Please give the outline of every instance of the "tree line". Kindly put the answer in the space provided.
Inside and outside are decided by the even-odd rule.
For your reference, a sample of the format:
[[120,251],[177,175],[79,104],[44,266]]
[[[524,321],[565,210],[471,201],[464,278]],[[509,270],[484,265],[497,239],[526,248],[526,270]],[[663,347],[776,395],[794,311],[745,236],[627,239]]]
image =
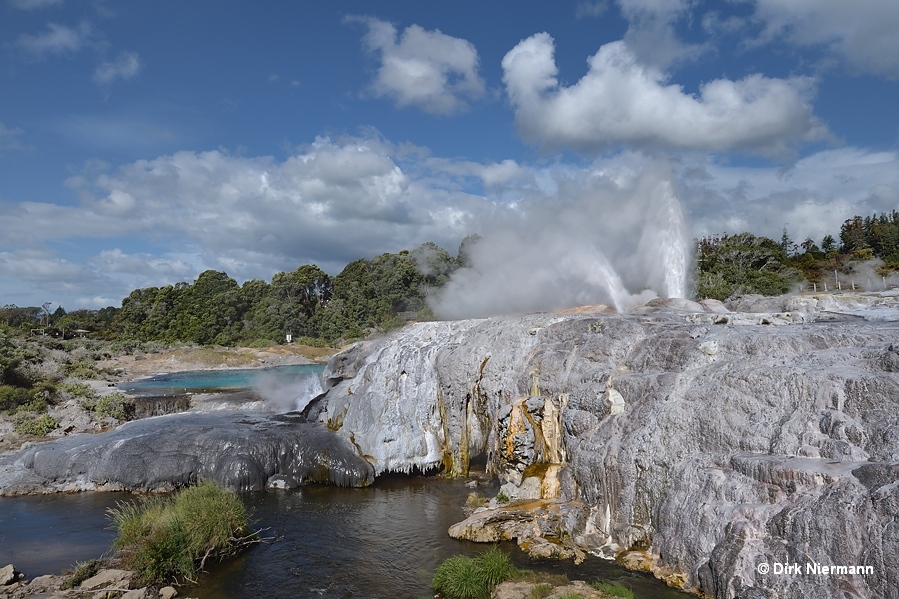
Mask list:
[[[49,303],[39,307],[0,307],[0,325],[16,330],[42,329],[45,333],[70,338],[85,334],[101,339],[231,345],[283,343],[290,334],[294,340],[312,344],[332,344],[338,341],[356,339],[403,324],[407,319],[423,320],[433,318],[427,303],[428,294],[444,285],[456,269],[467,264],[467,253],[478,236],[465,238],[456,257],[432,242],[416,248],[351,262],[334,278],[314,265],[303,265],[293,271],[276,273],[270,282],[252,279],[241,285],[225,273],[212,270],[202,272],[194,282],[133,290],[119,307],[67,312],[60,306],[51,312]],[[779,295],[801,286],[822,288],[837,273],[851,278],[862,263],[879,258],[878,275],[886,276],[899,269],[899,212],[893,212],[845,220],[837,238],[829,234],[818,243],[809,238],[799,243],[792,241],[785,227],[780,241],[747,233],[708,236],[695,240],[694,292],[697,298],[725,299],[737,294]],[[877,289],[882,280],[870,281],[870,276],[857,284]]]
[[[737,294],[757,293],[764,295],[779,295],[801,286],[822,291],[828,283],[830,291],[835,289],[840,276],[859,289],[882,289],[884,279],[899,269],[899,212],[895,210],[888,213],[864,217],[856,216],[846,220],[841,227],[838,240],[828,233],[818,244],[809,237],[800,243],[793,242],[785,227],[780,241],[745,233],[704,237],[696,240],[696,268],[695,287],[697,297],[723,300]],[[880,260],[871,268],[862,269],[861,265],[875,259]],[[871,270],[876,274],[872,281]]]
[[369,260],[361,259],[350,263],[334,278],[315,265],[304,265],[291,272],[278,272],[270,282],[252,279],[241,285],[223,271],[206,270],[191,284],[186,282],[134,290],[124,299],[120,308],[66,312],[61,306],[51,313],[47,306],[24,308],[6,306],[0,309],[0,323],[19,330],[40,329],[45,333],[70,338],[89,331],[94,338],[228,345],[250,345],[283,342],[289,334],[294,340],[317,344],[361,338],[373,332],[401,325],[408,319],[432,319],[427,303],[427,296],[431,289],[442,286],[462,262],[434,243],[426,243],[414,250],[386,253]]

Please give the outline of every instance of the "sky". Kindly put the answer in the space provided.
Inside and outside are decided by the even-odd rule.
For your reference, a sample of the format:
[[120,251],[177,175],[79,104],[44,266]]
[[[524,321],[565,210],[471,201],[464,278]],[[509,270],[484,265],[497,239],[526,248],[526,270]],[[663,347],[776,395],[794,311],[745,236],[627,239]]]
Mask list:
[[[463,237],[476,232],[490,239],[483,272],[506,273],[501,289],[521,296],[586,278],[608,266],[631,292],[664,280],[649,249],[670,239],[746,231],[779,239],[784,228],[795,241],[820,240],[850,217],[899,209],[899,2],[892,0],[672,0],[387,2],[0,0],[0,305],[61,305],[67,310],[116,306],[134,289],[193,280],[205,269],[223,270],[241,283],[312,263],[335,276],[349,261],[435,242],[455,254]],[[576,299],[590,304],[589,288]]]

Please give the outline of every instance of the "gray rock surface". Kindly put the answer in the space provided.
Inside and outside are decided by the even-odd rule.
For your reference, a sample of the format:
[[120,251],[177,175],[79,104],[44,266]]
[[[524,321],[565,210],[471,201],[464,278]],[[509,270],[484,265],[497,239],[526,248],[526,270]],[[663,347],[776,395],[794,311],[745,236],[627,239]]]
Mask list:
[[130,422],[109,433],[77,435],[30,446],[16,453],[0,456],[0,495],[93,490],[166,490],[192,483],[199,479],[210,479],[237,490],[258,490],[267,486],[294,487],[306,481],[338,484],[342,486],[365,486],[374,479],[372,466],[357,455],[353,446],[342,441],[322,424],[304,422],[296,415],[273,415],[262,413],[225,412],[198,414],[178,414]]
[[[894,348],[899,346],[899,329],[894,322],[811,323],[818,313],[807,301],[801,318],[783,317],[759,325],[759,314],[724,313],[721,308],[685,314],[686,303],[666,312],[662,301],[648,315],[544,314],[409,326],[394,337],[359,345],[334,358],[325,373],[327,393],[307,408],[308,415],[330,424],[373,464],[376,472],[440,468],[463,475],[472,456],[485,453],[490,470],[515,486],[533,476],[543,476],[542,498],[581,501],[588,509],[587,518],[568,520],[566,533],[577,546],[600,555],[627,557],[675,585],[712,597],[899,597],[899,574],[894,566],[899,550],[899,385]],[[805,573],[814,566],[866,566],[868,574]],[[800,564],[798,575],[775,571],[788,564]],[[785,307],[766,302],[764,309]]]

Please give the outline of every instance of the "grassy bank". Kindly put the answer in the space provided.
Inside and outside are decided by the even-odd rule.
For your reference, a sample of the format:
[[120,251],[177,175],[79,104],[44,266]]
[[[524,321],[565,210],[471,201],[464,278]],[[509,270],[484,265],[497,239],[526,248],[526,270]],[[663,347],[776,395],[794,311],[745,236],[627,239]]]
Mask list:
[[219,487],[211,482],[203,482],[196,486],[183,489],[172,496],[149,496],[137,502],[122,503],[108,512],[118,534],[114,544],[122,566],[135,572],[143,583],[161,583],[174,580],[193,580],[209,560],[222,560],[235,555],[258,540],[258,536],[250,530],[246,510],[237,494]]

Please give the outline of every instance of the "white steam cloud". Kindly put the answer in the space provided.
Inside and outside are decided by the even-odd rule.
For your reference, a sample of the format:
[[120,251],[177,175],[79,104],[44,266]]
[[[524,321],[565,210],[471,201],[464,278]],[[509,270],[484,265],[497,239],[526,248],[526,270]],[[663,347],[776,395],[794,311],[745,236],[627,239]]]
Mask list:
[[500,314],[553,310],[588,304],[608,304],[623,313],[657,296],[680,297],[686,296],[689,256],[689,237],[667,165],[654,163],[641,172],[596,173],[586,184],[559,188],[559,198],[509,209],[502,222],[490,227],[479,241],[467,249],[471,264],[455,272],[449,282],[431,298],[431,307],[440,318],[469,318]]

